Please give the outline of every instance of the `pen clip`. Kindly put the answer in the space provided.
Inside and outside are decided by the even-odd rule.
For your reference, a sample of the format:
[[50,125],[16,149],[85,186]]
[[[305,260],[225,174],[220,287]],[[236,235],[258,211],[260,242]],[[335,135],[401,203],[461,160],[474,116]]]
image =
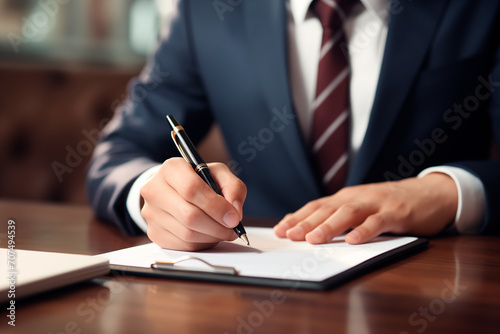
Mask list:
[[[191,256],[184,256],[177,259],[170,261],[155,261],[155,263],[151,264],[151,268],[161,270],[174,270],[185,271],[204,272],[208,272],[220,274],[238,275],[238,271],[233,267],[225,266],[213,265],[206,261],[200,258]],[[189,260],[195,260],[206,264],[209,268],[204,268],[182,267],[176,267],[175,265],[181,262],[187,261]]]
[[171,131],[171,135],[174,142],[181,155],[182,155],[186,162],[190,164],[193,164],[193,162],[189,160],[189,159],[187,155],[184,151],[177,138],[176,133],[175,131]]

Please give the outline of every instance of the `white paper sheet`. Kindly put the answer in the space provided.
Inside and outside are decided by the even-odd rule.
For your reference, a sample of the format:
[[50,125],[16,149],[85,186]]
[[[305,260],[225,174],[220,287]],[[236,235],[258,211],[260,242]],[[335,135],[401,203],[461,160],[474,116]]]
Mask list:
[[[238,270],[240,276],[259,277],[308,281],[320,281],[340,273],[378,255],[410,243],[418,239],[414,237],[379,237],[369,243],[360,245],[350,245],[345,242],[343,236],[335,238],[332,242],[322,245],[312,245],[306,242],[296,242],[276,237],[271,228],[246,227],[246,231],[251,243],[251,247],[246,246],[240,239],[230,242],[224,242],[211,249],[198,252],[186,252],[166,250],[152,243],[102,254],[110,260],[110,265],[130,266],[148,268],[156,261],[172,261],[184,256],[192,256],[203,259],[213,265],[231,266]],[[175,265],[203,270],[209,270],[205,264],[194,260],[190,260]]]

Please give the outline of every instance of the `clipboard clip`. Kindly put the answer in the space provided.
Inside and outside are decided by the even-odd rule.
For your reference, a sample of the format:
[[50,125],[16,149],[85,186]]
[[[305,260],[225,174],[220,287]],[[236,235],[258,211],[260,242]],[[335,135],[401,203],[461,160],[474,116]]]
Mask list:
[[[239,272],[233,267],[225,266],[213,265],[206,261],[200,258],[191,256],[184,256],[171,261],[155,261],[151,266],[152,269],[163,270],[186,271],[201,272],[205,272],[221,274],[232,275],[238,275]],[[193,260],[198,261],[203,263],[208,266],[205,268],[195,268],[183,266],[176,266],[176,264],[189,260]]]

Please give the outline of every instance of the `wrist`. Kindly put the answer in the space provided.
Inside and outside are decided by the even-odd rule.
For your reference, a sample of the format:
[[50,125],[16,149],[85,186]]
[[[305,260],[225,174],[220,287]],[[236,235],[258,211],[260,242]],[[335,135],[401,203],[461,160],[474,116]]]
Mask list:
[[457,187],[455,182],[449,175],[439,172],[433,172],[419,178],[427,191],[429,191],[429,196],[439,203],[439,208],[442,219],[446,224],[443,228],[453,223],[454,223],[458,207],[458,196],[459,198]]

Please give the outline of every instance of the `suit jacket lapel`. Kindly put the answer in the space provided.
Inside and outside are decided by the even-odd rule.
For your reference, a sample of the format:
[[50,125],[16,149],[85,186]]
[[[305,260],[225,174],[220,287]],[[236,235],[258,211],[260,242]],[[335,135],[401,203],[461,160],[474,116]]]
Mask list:
[[365,138],[351,169],[347,181],[348,185],[356,184],[363,181],[383,146],[389,133],[394,125],[395,120],[401,110],[426,56],[432,38],[441,16],[446,6],[447,1],[415,1],[411,2],[404,2],[401,13],[391,15],[384,55],[376,94]]
[[[289,79],[287,35],[287,13],[285,5],[286,1],[251,1],[245,2],[246,9],[245,22],[249,43],[253,68],[257,73],[262,94],[265,98],[264,104],[268,114],[269,120],[273,117],[277,117],[277,113],[283,114],[286,107],[287,114],[294,113]],[[283,131],[275,133],[276,138],[280,139],[291,160],[291,167],[296,169],[303,184],[314,197],[320,192],[310,164],[308,153],[305,148],[298,124],[297,116],[293,119],[287,119],[288,123]]]

